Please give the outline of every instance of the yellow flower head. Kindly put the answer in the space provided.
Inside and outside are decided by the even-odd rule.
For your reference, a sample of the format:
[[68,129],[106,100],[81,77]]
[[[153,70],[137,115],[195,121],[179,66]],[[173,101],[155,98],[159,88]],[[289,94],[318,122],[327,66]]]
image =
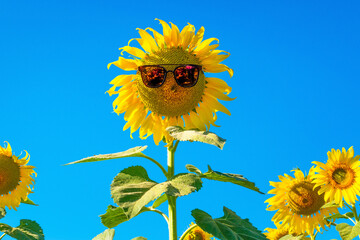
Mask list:
[[189,240],[212,240],[210,239],[214,237],[210,234],[209,234],[203,230],[197,225],[193,223],[192,222],[188,230],[186,231],[185,236],[184,236],[180,239]]
[[[276,224],[276,227],[278,227],[274,229],[270,228],[266,228],[265,231],[268,231],[263,234],[270,240],[278,240],[287,235],[298,236],[300,235],[290,231],[289,226],[288,224],[284,224],[280,225],[281,224]],[[302,239],[309,239],[304,237],[303,237]]]
[[301,170],[294,170],[294,177],[286,174],[283,176],[279,176],[280,182],[270,182],[270,185],[275,188],[271,190],[268,193],[276,195],[266,200],[268,206],[267,210],[272,211],[277,211],[272,219],[275,224],[289,224],[289,230],[298,234],[313,234],[315,229],[319,231],[321,227],[324,228],[328,223],[323,218],[338,212],[337,207],[321,208],[325,205],[324,194],[319,194],[318,188],[314,188],[314,184],[312,180],[314,176],[314,168],[311,168],[307,177]]
[[343,205],[343,199],[349,204],[353,205],[357,199],[356,195],[360,195],[360,167],[359,155],[354,156],[354,152],[353,147],[350,147],[347,152],[345,148],[342,148],[342,153],[339,149],[337,150],[333,149],[327,153],[328,159],[326,164],[319,162],[313,162],[317,166],[315,170],[318,174],[315,175],[315,179],[313,181],[316,187],[320,187],[319,193],[324,193],[325,201],[334,201],[342,207]]
[[163,35],[151,28],[138,29],[141,38],[131,39],[129,43],[135,40],[139,43],[142,49],[128,45],[119,49],[130,54],[131,60],[120,56],[118,61],[110,63],[108,67],[112,64],[126,71],[137,71],[136,73],[125,75],[120,75],[111,81],[112,87],[107,91],[110,95],[119,94],[113,103],[114,111],[118,114],[124,113],[125,125],[124,130],[130,128],[130,135],[139,129],[140,138],[144,139],[152,135],[157,145],[163,138],[167,143],[173,141],[165,129],[169,126],[181,126],[187,129],[197,128],[201,130],[209,129],[211,124],[216,126],[215,122],[217,118],[216,112],[220,111],[230,115],[230,111],[217,100],[234,100],[226,95],[232,91],[226,82],[218,78],[210,77],[205,77],[204,72],[217,73],[226,71],[232,76],[234,71],[225,65],[220,63],[230,55],[226,52],[215,48],[220,44],[210,44],[218,40],[214,38],[203,40],[204,28],[202,27],[196,33],[193,25],[189,24],[180,31],[177,26],[171,23],[171,28],[166,22],[159,20],[163,28]]
[[33,169],[35,167],[26,165],[30,159],[30,155],[26,152],[26,156],[20,159],[12,154],[12,150],[10,145],[8,142],[6,148],[0,147],[0,208],[5,208],[6,205],[10,210],[11,208],[16,209],[20,204],[21,200],[26,200],[28,195],[31,191],[30,185],[34,185],[34,180],[31,175],[36,174]]

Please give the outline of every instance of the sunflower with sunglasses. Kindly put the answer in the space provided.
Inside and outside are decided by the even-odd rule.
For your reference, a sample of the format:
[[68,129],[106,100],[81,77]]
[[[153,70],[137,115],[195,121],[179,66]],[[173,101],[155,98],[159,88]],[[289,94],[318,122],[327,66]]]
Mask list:
[[227,52],[215,49],[220,45],[211,43],[218,40],[214,38],[203,40],[204,28],[202,27],[196,33],[193,25],[189,24],[180,31],[177,26],[171,23],[171,28],[166,22],[159,20],[163,28],[163,35],[151,28],[145,30],[139,29],[140,38],[132,39],[129,43],[135,40],[139,43],[142,49],[131,46],[122,47],[121,50],[130,54],[131,60],[120,56],[118,61],[112,62],[108,66],[114,65],[126,71],[138,70],[136,73],[119,75],[111,81],[112,87],[107,91],[110,95],[119,94],[113,103],[114,111],[118,114],[125,113],[124,118],[127,122],[122,130],[130,129],[130,135],[139,129],[140,138],[144,139],[152,135],[156,144],[163,140],[168,143],[173,140],[165,129],[170,126],[179,126],[189,129],[209,130],[210,125],[216,126],[217,112],[220,111],[230,115],[230,111],[217,100],[233,101],[228,95],[232,90],[223,79],[211,77],[205,77],[204,72],[217,73],[227,71],[232,76],[234,71],[221,62],[229,56]]

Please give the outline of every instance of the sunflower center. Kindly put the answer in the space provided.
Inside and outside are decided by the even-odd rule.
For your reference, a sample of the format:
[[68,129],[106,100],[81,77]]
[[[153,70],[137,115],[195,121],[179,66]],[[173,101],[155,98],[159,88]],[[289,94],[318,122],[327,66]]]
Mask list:
[[[205,77],[202,71],[195,86],[186,88],[178,85],[173,74],[169,72],[166,76],[165,82],[159,88],[150,88],[145,86],[142,80],[140,73],[137,74],[137,85],[139,94],[146,107],[153,112],[161,115],[171,117],[176,116],[180,116],[189,112],[192,111],[201,100],[205,86]],[[143,65],[152,65],[173,64],[175,65],[163,65],[167,71],[173,71],[178,65],[191,64],[200,65],[200,61],[196,58],[197,57],[181,48],[166,48],[145,57]]]
[[13,161],[12,157],[9,157],[4,155],[0,155],[0,195],[8,194],[10,192],[16,188],[20,180],[20,169],[18,164]]
[[323,194],[319,196],[318,192],[319,188],[313,189],[314,184],[304,181],[293,186],[289,192],[288,191],[289,206],[292,210],[294,212],[298,214],[307,216],[315,213],[319,211],[324,204],[325,203]]
[[334,181],[338,188],[346,188],[352,185],[354,180],[354,172],[352,169],[339,167],[340,168],[335,169],[332,174],[332,180]]
[[189,240],[206,240],[206,235],[205,237],[203,232],[199,230],[195,230],[192,235],[192,236],[189,237]]

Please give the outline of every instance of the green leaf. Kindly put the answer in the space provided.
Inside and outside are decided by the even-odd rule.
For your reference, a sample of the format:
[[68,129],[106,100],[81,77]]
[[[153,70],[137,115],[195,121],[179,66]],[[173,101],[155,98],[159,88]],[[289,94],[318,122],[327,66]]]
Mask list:
[[167,196],[168,195],[164,194],[162,195],[154,201],[154,202],[152,206],[152,208],[156,208],[158,207],[163,203],[167,201]]
[[202,210],[196,209],[192,211],[192,215],[195,219],[196,224],[205,231],[211,234],[217,238],[224,240],[266,240],[267,238],[256,228],[250,223],[248,219],[242,219],[232,211],[224,206],[224,216],[220,218],[214,219],[208,214]]
[[134,217],[139,214],[142,209],[150,202],[158,198],[164,193],[169,195],[178,197],[187,195],[195,191],[197,191],[202,187],[202,183],[200,177],[194,174],[178,174],[168,181],[161,183],[157,183],[149,179],[146,170],[140,166],[134,166],[123,170],[115,177],[111,185],[111,195],[117,205],[122,208],[129,219]]
[[223,149],[224,143],[225,145],[226,140],[218,136],[214,133],[208,131],[192,130],[186,130],[183,128],[179,126],[171,126],[166,129],[173,138],[180,141],[194,141],[201,142],[209,144],[216,146],[221,149]]
[[336,227],[336,229],[339,233],[342,239],[343,240],[349,240],[353,239],[359,235],[360,235],[360,222],[357,222],[355,226],[351,226],[345,223],[339,223]]
[[324,219],[328,220],[344,219],[349,219],[354,217],[354,216],[353,212],[349,212],[344,214],[337,213],[329,216]]
[[115,234],[115,230],[113,229],[106,229],[104,232],[98,235],[94,238],[91,240],[113,240]]
[[125,212],[123,208],[119,207],[114,207],[116,206],[109,205],[105,214],[101,215],[100,214],[101,221],[103,224],[105,226],[109,228],[113,228],[120,224],[121,223],[129,220],[129,219]]
[[4,224],[0,223],[0,231],[16,239],[21,240],[44,240],[44,236],[43,231],[39,225],[34,221],[25,219],[21,219],[23,220],[20,220],[20,224],[18,227],[14,228],[6,224]]
[[147,238],[143,237],[137,237],[135,238],[131,239],[133,240],[147,240]]
[[190,164],[188,164],[184,167],[186,167],[188,171],[193,172],[199,175],[203,174],[202,173],[198,168]]
[[34,203],[33,201],[28,198],[25,200],[21,199],[21,203],[27,204],[30,205],[39,206],[39,205]]
[[135,147],[122,152],[115,153],[109,154],[105,154],[95,155],[91,157],[84,158],[80,160],[72,162],[65,164],[66,165],[81,163],[90,162],[94,162],[108,160],[121,158],[128,157],[142,157],[146,156],[141,152],[143,151],[148,147],[146,146],[141,146],[143,147],[137,146],[139,147]]
[[242,175],[236,174],[226,173],[222,173],[217,171],[213,171],[209,165],[208,167],[208,172],[205,173],[200,175],[201,178],[206,178],[206,179],[233,183],[242,186],[260,193],[263,194],[255,185],[255,183],[249,181],[244,177]]
[[6,216],[6,212],[5,208],[0,208],[0,219],[4,218]]

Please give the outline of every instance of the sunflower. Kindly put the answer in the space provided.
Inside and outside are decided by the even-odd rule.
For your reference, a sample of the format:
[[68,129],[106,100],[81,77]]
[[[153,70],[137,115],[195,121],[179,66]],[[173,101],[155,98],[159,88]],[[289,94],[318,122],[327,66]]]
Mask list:
[[324,230],[325,226],[329,224],[324,218],[338,212],[336,207],[321,208],[325,205],[324,194],[319,194],[319,188],[314,188],[315,184],[311,182],[314,177],[314,167],[312,167],[306,177],[301,170],[294,170],[294,177],[285,174],[284,176],[279,176],[280,182],[270,182],[270,186],[276,187],[268,192],[268,193],[276,195],[266,200],[268,206],[267,210],[272,211],[278,210],[277,211],[272,219],[275,224],[289,224],[289,230],[297,234],[302,234],[304,233],[312,235],[315,229],[320,231],[321,226]]
[[12,154],[12,150],[10,145],[8,142],[6,148],[0,147],[0,208],[5,208],[6,205],[10,210],[11,208],[16,209],[20,204],[22,200],[26,200],[28,195],[31,191],[30,185],[34,184],[34,180],[31,175],[36,175],[33,169],[35,167],[26,165],[30,159],[30,155],[26,152],[26,156],[20,159]]
[[[113,103],[114,112],[118,114],[124,113],[125,125],[123,130],[130,128],[130,136],[139,129],[139,136],[142,140],[152,135],[157,146],[160,141],[171,142],[172,139],[165,129],[170,126],[180,126],[186,129],[194,129],[207,130],[211,125],[216,126],[217,112],[220,111],[230,115],[230,111],[217,100],[229,101],[234,99],[227,96],[232,90],[223,79],[212,77],[205,77],[203,72],[216,73],[227,71],[232,78],[233,70],[225,65],[220,63],[229,56],[228,52],[216,49],[220,44],[210,44],[219,39],[213,38],[203,40],[204,30],[202,26],[196,33],[193,25],[189,24],[180,31],[177,26],[171,23],[171,28],[166,22],[159,20],[163,28],[163,35],[151,28],[144,29],[138,29],[140,37],[129,41],[128,45],[119,49],[123,52],[127,52],[131,59],[121,57],[116,61],[108,64],[108,68],[114,65],[125,71],[140,70],[135,73],[118,76],[110,82],[113,86],[106,92],[110,95],[119,94]],[[187,66],[192,68],[191,84],[186,82],[183,73],[188,74]],[[142,49],[129,45],[133,40],[137,41]],[[144,78],[152,82],[150,88],[148,82],[144,81]],[[184,87],[184,83],[189,85]]]
[[353,205],[357,199],[356,195],[360,195],[360,167],[359,155],[354,156],[354,152],[353,147],[350,147],[347,152],[345,148],[342,148],[342,153],[339,149],[337,150],[333,149],[327,153],[328,157],[327,163],[325,164],[317,161],[313,162],[316,166],[315,171],[319,174],[316,174],[313,183],[315,183],[315,187],[320,187],[319,193],[325,193],[325,201],[334,201],[342,207],[343,205],[343,197],[345,202],[351,205]]
[[197,225],[193,223],[191,223],[190,227],[189,227],[180,239],[183,240],[208,240],[215,239],[212,235],[208,233],[203,230]]
[[[278,240],[285,236],[290,235],[295,236],[299,236],[298,234],[291,232],[290,231],[289,226],[288,224],[284,224],[280,225],[281,224],[276,224],[277,229],[276,227],[275,229],[270,228],[266,228],[265,231],[268,231],[263,234],[270,240]],[[310,238],[303,237],[302,239],[306,240]]]

